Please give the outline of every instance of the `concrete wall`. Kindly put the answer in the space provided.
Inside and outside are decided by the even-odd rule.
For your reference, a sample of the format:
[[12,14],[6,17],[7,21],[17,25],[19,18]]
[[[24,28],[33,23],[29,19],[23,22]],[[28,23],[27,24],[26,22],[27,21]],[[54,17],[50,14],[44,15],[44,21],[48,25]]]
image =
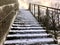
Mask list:
[[8,32],[9,27],[12,21],[12,20],[16,13],[16,10],[18,10],[18,6],[17,3],[18,5],[17,0],[1,0],[0,3],[0,45],[1,45],[1,43],[5,37],[4,37]]

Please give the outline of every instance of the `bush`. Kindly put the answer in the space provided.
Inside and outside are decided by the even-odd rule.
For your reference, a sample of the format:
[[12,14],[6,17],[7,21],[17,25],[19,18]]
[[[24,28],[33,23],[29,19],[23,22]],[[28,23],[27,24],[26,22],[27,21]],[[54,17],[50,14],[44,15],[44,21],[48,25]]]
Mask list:
[[44,25],[45,27],[46,25],[47,29],[53,29],[53,26],[52,21],[51,23],[49,18],[47,18],[46,14],[45,16],[42,16],[40,17],[41,21]]

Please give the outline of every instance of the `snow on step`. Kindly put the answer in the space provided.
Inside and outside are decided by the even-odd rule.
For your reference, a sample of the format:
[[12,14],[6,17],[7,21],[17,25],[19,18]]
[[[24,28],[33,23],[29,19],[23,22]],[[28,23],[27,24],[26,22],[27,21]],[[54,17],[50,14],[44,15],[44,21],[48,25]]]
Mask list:
[[[20,23],[29,24],[35,24],[35,22],[15,22],[12,24],[22,24]],[[42,25],[44,24],[39,24]]]
[[17,24],[22,23],[34,23],[36,23],[32,21],[32,22],[31,21],[27,22],[22,21],[20,22],[13,22]]
[[20,21],[18,22],[14,22],[13,24],[25,23],[26,22]]
[[43,33],[39,33],[41,34],[14,34],[10,35],[12,34],[7,35],[7,37],[29,37],[40,36],[48,36],[52,34]]
[[18,42],[18,44],[22,43],[29,44],[39,43],[42,42],[40,43],[44,42],[43,43],[53,42],[54,41],[53,38],[45,38],[39,39],[40,38],[36,39],[24,39],[18,40],[20,39],[16,40],[6,40],[4,44],[17,44]]
[[14,26],[19,27],[17,26],[22,27],[20,26],[26,27],[24,26],[29,27],[33,26],[36,27],[40,27],[36,25],[25,24],[23,25],[16,24],[12,24],[12,26]]
[[42,29],[40,30],[11,30],[8,32],[45,32],[47,31]]
[[41,29],[42,28],[42,29],[47,27],[10,27],[13,28],[17,29],[15,28],[19,29],[23,29],[27,28],[30,29],[30,28],[34,29],[38,28],[36,29]]
[[24,25],[35,26],[39,26],[34,24],[30,24],[24,23],[26,24],[22,23],[24,24],[12,24],[15,25]]
[[32,26],[30,25],[24,25],[26,24],[22,25],[16,24],[12,24],[12,26]]

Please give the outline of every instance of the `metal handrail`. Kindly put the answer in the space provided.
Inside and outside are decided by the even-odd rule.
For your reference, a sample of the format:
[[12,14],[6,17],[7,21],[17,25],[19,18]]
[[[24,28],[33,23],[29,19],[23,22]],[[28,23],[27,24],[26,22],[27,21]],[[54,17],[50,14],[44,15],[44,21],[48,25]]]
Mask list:
[[[51,34],[54,35],[54,37],[56,40],[55,41],[57,40],[57,36],[59,35],[57,34],[58,28],[57,28],[57,23],[59,27],[60,24],[59,23],[60,21],[59,20],[60,20],[59,15],[60,15],[60,9],[57,8],[49,7],[48,6],[40,5],[39,4],[32,4],[32,3],[29,3],[29,9],[33,16],[34,15],[35,18],[36,18],[36,12],[35,11],[36,11],[36,6],[38,11],[37,11],[38,13],[37,13],[37,20],[38,20],[38,22],[41,22],[41,20],[42,20],[42,23],[44,23],[45,26],[46,26],[47,30],[48,33],[51,33],[50,31],[51,31],[52,28],[52,31],[54,31],[54,33]],[[41,19],[40,15],[41,16],[41,7],[44,7],[46,12],[45,12],[46,15],[45,15],[46,17],[44,17],[44,20],[43,19]],[[49,23],[49,21],[52,23],[52,27],[48,27],[51,26]],[[56,20],[55,17],[58,18],[57,21],[58,21],[58,23],[55,22]],[[50,14],[50,11],[51,11],[51,14]],[[56,13],[55,15],[54,13]],[[52,16],[50,17],[50,15]],[[52,20],[52,22],[50,20]],[[49,28],[51,28],[50,30]],[[56,41],[55,43],[57,43]],[[50,9],[52,9],[50,10]],[[32,11],[34,11],[32,12]],[[45,22],[44,21],[45,21]]]
[[29,3],[29,4],[36,5],[43,7],[50,8],[51,9],[60,10],[60,9],[52,7],[42,5],[33,3]]

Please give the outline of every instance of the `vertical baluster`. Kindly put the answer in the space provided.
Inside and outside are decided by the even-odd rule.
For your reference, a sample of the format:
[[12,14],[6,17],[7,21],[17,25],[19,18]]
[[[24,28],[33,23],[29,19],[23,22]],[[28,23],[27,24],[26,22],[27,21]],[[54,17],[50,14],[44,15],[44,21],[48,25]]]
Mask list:
[[54,36],[55,40],[54,40],[56,44],[57,42],[57,35],[55,26],[56,26],[54,17],[53,13],[54,13],[52,10],[52,23],[53,27],[52,27],[54,31]]
[[52,10],[52,26],[54,23],[53,12]]
[[40,20],[40,6],[38,4],[38,23]]
[[31,4],[31,12],[33,16],[33,5],[35,4]]
[[30,10],[32,14],[32,3],[31,5],[31,10]]
[[48,31],[49,27],[49,24],[48,26],[49,22],[49,11],[47,6],[46,9],[47,7],[46,12],[45,23],[45,25],[47,29],[47,33],[49,33],[49,29]]
[[34,18],[35,16],[35,3],[34,5]]
[[32,3],[31,5],[31,12],[33,16],[32,9]]
[[31,12],[31,4],[29,2],[29,9]]
[[58,24],[59,26],[59,18],[58,9],[57,12]]
[[34,16],[34,3],[32,6],[32,13]]
[[48,24],[49,20],[49,11],[47,6],[46,13],[46,17],[47,15],[46,20],[46,26],[48,30],[49,25],[48,27],[49,22]]

